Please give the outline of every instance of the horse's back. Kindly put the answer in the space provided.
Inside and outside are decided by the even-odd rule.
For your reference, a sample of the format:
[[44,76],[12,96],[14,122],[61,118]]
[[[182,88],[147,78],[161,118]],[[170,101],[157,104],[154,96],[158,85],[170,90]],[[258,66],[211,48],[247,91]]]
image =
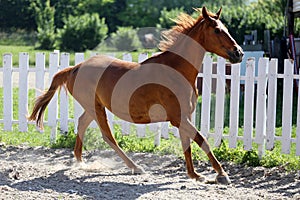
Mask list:
[[99,68],[106,68],[108,67],[117,68],[132,69],[137,67],[141,64],[135,62],[131,62],[122,60],[108,56],[102,55],[96,55],[87,60],[82,63],[82,67],[90,67]]

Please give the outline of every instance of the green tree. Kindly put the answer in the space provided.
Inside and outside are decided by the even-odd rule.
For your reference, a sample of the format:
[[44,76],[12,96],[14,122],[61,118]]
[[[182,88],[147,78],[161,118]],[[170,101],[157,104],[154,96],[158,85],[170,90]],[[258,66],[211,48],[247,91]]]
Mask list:
[[108,29],[104,18],[100,19],[98,13],[90,14],[86,13],[86,14],[79,16],[70,16],[65,20],[64,24],[65,24],[63,28],[58,30],[58,42],[57,46],[62,50],[80,51],[84,51],[88,49],[94,49],[104,38],[107,35]]
[[54,44],[55,39],[55,35],[54,16],[55,10],[54,8],[50,6],[50,0],[42,1],[44,0],[38,0],[31,3],[31,7],[35,12],[36,21],[37,27],[37,35],[39,46],[39,48],[44,49],[52,49]]
[[36,29],[36,26],[34,14],[33,10],[30,9],[31,0],[0,0],[0,28],[5,29],[15,28],[19,29],[34,30]]
[[126,7],[124,11],[120,13],[119,14],[124,26],[143,27],[155,27],[155,25],[159,22],[158,20],[160,15],[160,11],[163,7],[163,1],[151,0],[127,0],[126,3]]
[[248,5],[250,1],[248,0],[225,0],[211,1],[207,1],[207,0],[203,2],[203,5],[206,5],[208,7],[221,7],[225,6],[232,7]]
[[[263,36],[264,30],[270,30],[272,39],[277,36],[281,37],[283,36],[284,22],[284,14],[285,6],[281,0],[258,0],[258,2],[254,2],[246,5],[247,4],[236,6],[223,6],[223,10],[221,15],[221,19],[227,27],[232,36],[236,39],[239,44],[243,42],[245,34],[249,34],[253,30],[257,30],[258,34],[258,40],[263,40]],[[210,10],[217,11],[218,6],[214,5]]]
[[104,17],[106,19],[106,23],[108,26],[110,34],[111,32],[115,32],[117,30],[117,26],[122,26],[124,25],[121,16],[120,18],[120,14],[126,7],[126,0],[84,0],[86,1],[81,1],[81,3],[77,6],[81,14],[88,12],[89,13],[98,13],[100,17]]
[[175,24],[173,20],[171,19],[176,19],[176,18],[180,13],[184,12],[184,8],[182,7],[169,10],[168,11],[166,7],[164,7],[163,10],[160,11],[159,23],[158,26],[162,28],[170,28]]
[[55,17],[54,15],[55,21],[55,26],[58,28],[62,28],[64,24],[65,19],[66,19],[70,16],[77,16],[81,14],[78,8],[79,3],[80,5],[80,0],[51,0],[51,7],[52,5],[55,9]]
[[87,13],[91,14],[94,13],[98,13],[100,17],[105,17],[103,18],[109,19],[117,14],[108,6],[115,3],[120,0],[51,0],[51,4],[55,9],[56,10],[55,15],[55,24],[57,28],[62,28],[66,19],[70,16],[79,16],[83,15]]

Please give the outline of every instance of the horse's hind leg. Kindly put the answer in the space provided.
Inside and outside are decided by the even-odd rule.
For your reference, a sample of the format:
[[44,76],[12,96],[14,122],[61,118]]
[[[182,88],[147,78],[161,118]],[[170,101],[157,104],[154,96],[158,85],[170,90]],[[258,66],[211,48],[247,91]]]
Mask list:
[[116,141],[111,132],[111,130],[107,121],[107,118],[105,108],[102,106],[100,106],[96,108],[96,110],[97,120],[102,133],[103,138],[116,152],[124,161],[127,166],[132,169],[132,173],[135,174],[139,174],[144,173],[144,172],[143,168],[135,164],[123,151],[119,146]]
[[75,157],[78,162],[82,162],[82,146],[85,132],[87,128],[93,119],[92,118],[85,110],[84,113],[79,117],[78,124],[78,128],[77,126],[78,132],[76,137],[76,141],[74,149],[74,153]]

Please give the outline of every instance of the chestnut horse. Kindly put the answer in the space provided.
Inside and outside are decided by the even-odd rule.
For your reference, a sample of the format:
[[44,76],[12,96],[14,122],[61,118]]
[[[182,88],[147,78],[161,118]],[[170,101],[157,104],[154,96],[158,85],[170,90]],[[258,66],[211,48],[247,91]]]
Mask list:
[[180,14],[175,21],[177,25],[170,30],[163,33],[163,39],[159,46],[163,53],[153,56],[141,63],[129,62],[104,56],[95,56],[73,67],[66,68],[55,75],[47,92],[37,98],[32,113],[27,119],[36,121],[38,127],[43,128],[43,117],[46,107],[58,88],[65,85],[68,90],[84,109],[84,113],[80,116],[78,124],[78,132],[74,152],[77,161],[82,162],[82,143],[85,131],[90,123],[95,120],[99,126],[104,140],[111,146],[124,161],[134,174],[143,173],[143,168],[134,163],[120,148],[113,136],[108,123],[105,108],[109,110],[120,118],[131,122],[144,124],[154,122],[168,121],[174,126],[178,128],[186,163],[187,173],[190,178],[202,181],[205,178],[195,172],[192,160],[190,142],[194,141],[204,150],[217,174],[216,179],[218,183],[228,184],[230,181],[228,176],[212,152],[207,141],[194,126],[191,122],[191,115],[194,111],[197,99],[197,91],[195,86],[196,78],[201,66],[206,50],[228,59],[232,63],[242,62],[243,52],[241,48],[230,35],[220,20],[221,9],[215,14],[208,11],[204,8],[196,10],[202,14],[196,19],[186,14]]

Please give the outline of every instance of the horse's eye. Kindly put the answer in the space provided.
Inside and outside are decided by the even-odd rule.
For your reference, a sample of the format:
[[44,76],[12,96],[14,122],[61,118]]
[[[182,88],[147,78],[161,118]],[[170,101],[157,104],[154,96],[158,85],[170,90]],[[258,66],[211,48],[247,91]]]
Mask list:
[[222,31],[218,28],[216,28],[215,31],[216,34],[218,34]]

